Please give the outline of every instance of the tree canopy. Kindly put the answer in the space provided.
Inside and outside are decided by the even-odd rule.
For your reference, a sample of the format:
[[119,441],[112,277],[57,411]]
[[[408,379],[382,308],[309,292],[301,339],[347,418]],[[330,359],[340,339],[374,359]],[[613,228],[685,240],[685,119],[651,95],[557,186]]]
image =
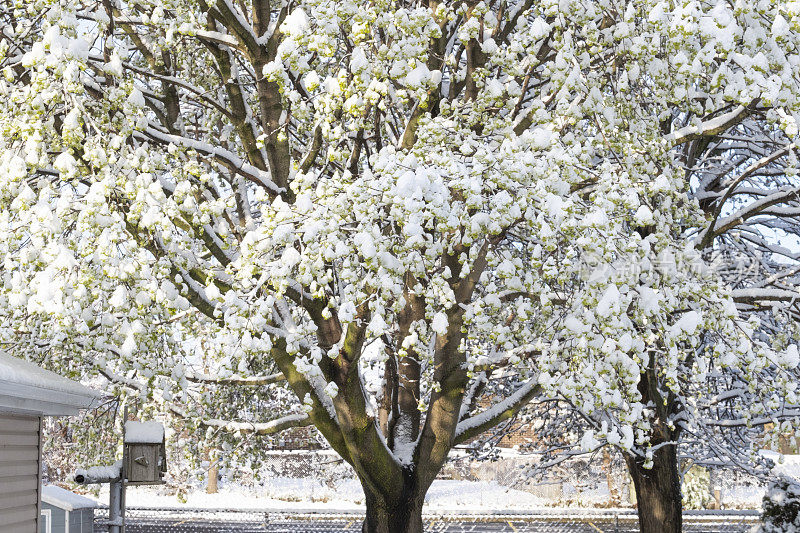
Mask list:
[[[0,95],[0,275],[0,338],[6,348],[107,377],[206,427],[266,434],[311,423],[357,472],[367,494],[368,532],[407,526],[452,447],[507,419],[535,395],[563,398],[598,423],[582,437],[585,449],[603,440],[638,453],[646,466],[680,419],[689,426],[707,419],[701,401],[708,380],[749,390],[731,411],[744,425],[796,405],[794,373],[800,359],[785,321],[796,316],[793,271],[778,256],[795,258],[775,232],[793,230],[798,102],[798,2],[547,0],[437,2],[220,0],[95,2],[36,0],[0,3]],[[769,265],[770,276],[735,287],[709,263],[708,252],[722,242]],[[517,386],[488,410],[480,395],[499,372],[514,372]],[[764,301],[787,301],[772,332],[759,317]],[[285,381],[295,398],[290,403],[266,386]],[[219,387],[246,388],[222,403]],[[769,371],[769,382],[747,379]]]

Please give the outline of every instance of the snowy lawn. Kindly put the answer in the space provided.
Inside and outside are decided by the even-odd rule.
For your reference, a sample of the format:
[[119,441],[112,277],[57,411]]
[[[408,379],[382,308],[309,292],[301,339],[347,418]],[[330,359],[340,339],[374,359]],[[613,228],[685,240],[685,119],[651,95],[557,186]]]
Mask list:
[[[199,489],[186,495],[186,502],[181,502],[174,494],[166,494],[162,487],[129,487],[126,504],[131,507],[169,507],[277,510],[300,509],[329,511],[363,509],[364,495],[360,484],[355,480],[346,479],[333,484],[310,478],[273,477],[260,488],[245,487],[224,483],[218,493],[210,495]],[[561,498],[542,497],[523,490],[509,488],[492,481],[435,480],[426,497],[427,510],[448,511],[529,510],[546,507],[605,507],[608,503],[609,492],[605,484],[589,489],[579,489],[568,482],[561,485]],[[760,509],[765,487],[740,485],[722,487],[722,504],[729,509]],[[800,455],[787,455],[780,457],[778,453],[764,451],[776,464],[775,473],[782,473],[800,480]],[[97,499],[105,505],[108,501],[108,489],[105,485]]]
[[[285,478],[272,478],[261,490],[237,487],[224,487],[215,495],[199,491],[186,494],[186,503],[181,503],[175,495],[165,495],[161,489],[152,487],[129,487],[127,494],[127,507],[170,507],[248,509],[309,509],[346,510],[363,508],[364,495],[359,483],[354,480],[342,481],[331,487],[313,479]],[[426,502],[428,509],[445,510],[463,510],[467,508],[477,510],[488,510],[505,509],[522,510],[547,506],[548,501],[527,492],[504,487],[494,482],[479,482],[444,480],[435,480],[427,495]],[[104,487],[98,499],[101,503],[108,504],[108,490]]]
[[[232,485],[222,486],[217,494],[208,494],[200,489],[186,494],[184,503],[175,494],[166,494],[162,487],[128,487],[127,506],[132,507],[172,507],[240,509],[275,509],[346,510],[363,509],[364,495],[360,485],[356,480],[343,480],[331,486],[313,478],[273,478],[259,489]],[[426,497],[426,509],[446,511],[530,510],[547,507],[607,507],[609,494],[605,486],[580,490],[570,484],[564,484],[562,498],[544,498],[523,490],[512,489],[489,481],[435,480]],[[734,486],[722,488],[722,504],[729,509],[760,509],[765,488],[756,486]],[[103,504],[108,504],[108,489],[105,485],[96,499]],[[792,463],[800,476],[800,456],[794,456]]]
[[[733,508],[751,508],[760,509],[762,504],[762,500],[766,491],[766,487],[756,486],[735,486],[733,487],[723,487],[722,492],[722,502],[726,507]],[[776,466],[772,470],[775,475],[782,474],[800,481],[800,455],[782,455],[776,452],[768,450],[762,450],[760,453],[764,456],[774,461]]]

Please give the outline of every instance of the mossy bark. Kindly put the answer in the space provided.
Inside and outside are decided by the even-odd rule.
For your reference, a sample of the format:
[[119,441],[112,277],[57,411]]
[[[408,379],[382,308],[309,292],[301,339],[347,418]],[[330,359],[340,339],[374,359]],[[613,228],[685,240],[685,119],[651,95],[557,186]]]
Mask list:
[[387,501],[364,486],[366,509],[366,516],[362,528],[363,533],[423,533],[422,510],[422,504],[424,500],[424,494],[417,494],[411,493],[396,501]]
[[681,533],[682,527],[682,502],[681,483],[677,459],[677,446],[673,444],[664,444],[654,452],[652,468],[645,468],[643,458],[627,455],[626,460],[635,488],[638,510],[639,525],[641,533]]

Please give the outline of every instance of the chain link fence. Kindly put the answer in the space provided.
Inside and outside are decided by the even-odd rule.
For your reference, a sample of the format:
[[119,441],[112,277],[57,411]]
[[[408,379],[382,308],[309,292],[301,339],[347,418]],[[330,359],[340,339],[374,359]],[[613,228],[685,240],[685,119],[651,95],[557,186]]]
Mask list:
[[[268,532],[314,533],[331,532],[341,533],[360,532],[363,512],[276,511],[167,508],[131,508],[126,511],[126,533],[245,533]],[[451,513],[445,514],[425,513],[425,532],[434,533],[502,532],[527,533],[628,533],[639,532],[635,510],[624,509],[592,510],[569,509],[547,509],[528,512]],[[695,533],[746,533],[751,531],[758,522],[758,511],[689,511],[684,514],[684,531]],[[108,517],[101,508],[96,514],[95,533],[108,532]]]

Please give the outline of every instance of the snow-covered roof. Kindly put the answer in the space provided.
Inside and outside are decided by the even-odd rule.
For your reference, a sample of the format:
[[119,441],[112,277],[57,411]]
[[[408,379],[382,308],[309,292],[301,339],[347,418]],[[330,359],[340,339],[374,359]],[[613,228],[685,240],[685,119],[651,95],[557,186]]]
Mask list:
[[73,511],[79,509],[92,508],[96,508],[98,505],[96,501],[74,493],[57,486],[51,485],[44,485],[42,488],[42,502],[49,504],[68,511]]
[[164,428],[161,423],[154,421],[141,422],[135,421],[127,421],[125,424],[125,434],[124,439],[126,443],[162,443],[164,440]]
[[76,415],[80,409],[91,407],[102,395],[98,392],[50,371],[44,369],[32,363],[9,355],[0,350],[0,412],[15,412],[48,415]]

